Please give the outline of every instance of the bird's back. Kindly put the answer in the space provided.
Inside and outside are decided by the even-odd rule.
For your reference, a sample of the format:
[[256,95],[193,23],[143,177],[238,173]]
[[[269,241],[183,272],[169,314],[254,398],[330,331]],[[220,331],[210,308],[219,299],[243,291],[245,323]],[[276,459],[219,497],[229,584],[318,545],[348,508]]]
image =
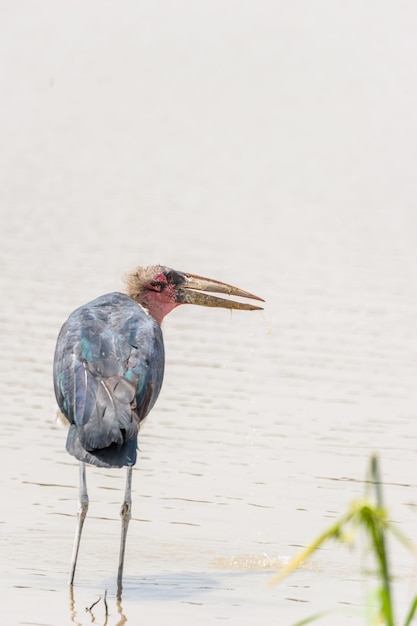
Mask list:
[[57,342],[54,363],[54,384],[57,401],[60,409],[70,423],[67,441],[67,451],[81,461],[102,467],[118,467],[135,465],[136,459],[137,438],[140,422],[145,418],[157,399],[162,383],[164,368],[164,348],[160,326],[141,306],[124,294],[116,292],[101,296],[93,301],[75,310],[62,327]]

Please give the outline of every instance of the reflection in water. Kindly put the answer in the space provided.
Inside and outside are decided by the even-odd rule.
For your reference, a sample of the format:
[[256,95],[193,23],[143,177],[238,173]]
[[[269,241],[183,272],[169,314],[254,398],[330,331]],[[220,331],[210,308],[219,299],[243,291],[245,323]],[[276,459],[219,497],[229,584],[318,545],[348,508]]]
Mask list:
[[[83,611],[89,614],[91,623],[100,624],[103,626],[110,626],[109,617],[109,611],[107,601],[107,589],[102,597],[101,596],[88,607],[84,607]],[[69,597],[70,601],[69,605],[70,613],[70,621],[78,626],[82,626],[82,622],[77,617],[77,612],[76,608],[74,590],[73,586],[69,586]],[[127,618],[123,611],[122,602],[116,599],[116,608],[119,616],[113,626],[122,626],[127,623]],[[92,609],[100,610],[97,608],[103,603],[104,611],[104,615],[99,618]],[[104,621],[99,621],[100,618]]]
[[74,591],[73,586],[69,586],[69,596],[70,604],[69,602],[70,614],[70,621],[77,625],[77,626],[81,626],[81,622],[76,621],[76,611],[75,606]]
[[128,621],[127,618],[123,612],[123,609],[121,600],[116,600],[116,606],[120,617],[119,621],[114,625],[117,626],[122,626]]

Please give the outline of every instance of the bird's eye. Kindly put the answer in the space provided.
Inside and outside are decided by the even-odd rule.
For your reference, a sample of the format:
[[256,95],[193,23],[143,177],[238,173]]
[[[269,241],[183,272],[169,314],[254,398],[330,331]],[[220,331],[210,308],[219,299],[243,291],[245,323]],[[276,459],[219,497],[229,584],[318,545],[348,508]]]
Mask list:
[[175,283],[175,276],[173,271],[170,271],[165,273],[165,276],[168,283]]
[[181,273],[174,270],[170,270],[165,273],[165,276],[168,283],[173,285],[176,286],[182,285],[185,281],[185,276]]

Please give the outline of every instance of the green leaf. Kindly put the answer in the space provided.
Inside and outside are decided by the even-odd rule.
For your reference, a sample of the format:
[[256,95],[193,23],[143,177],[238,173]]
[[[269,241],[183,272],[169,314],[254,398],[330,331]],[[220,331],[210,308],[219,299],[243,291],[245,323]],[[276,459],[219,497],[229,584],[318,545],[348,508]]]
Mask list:
[[405,622],[404,621],[404,626],[408,626],[410,625],[413,618],[416,613],[417,609],[417,596],[415,596],[411,606]]

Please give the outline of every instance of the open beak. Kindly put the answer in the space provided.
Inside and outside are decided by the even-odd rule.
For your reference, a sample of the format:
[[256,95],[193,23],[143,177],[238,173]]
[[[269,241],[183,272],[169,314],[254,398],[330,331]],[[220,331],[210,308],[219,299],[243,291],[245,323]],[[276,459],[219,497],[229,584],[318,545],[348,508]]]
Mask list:
[[253,299],[263,302],[265,301],[261,298],[234,286],[215,280],[187,273],[181,272],[182,276],[185,278],[184,282],[177,290],[177,302],[213,307],[218,307],[231,309],[250,310],[262,310],[263,307],[258,306],[248,303],[236,301],[209,295],[201,292],[210,292],[226,294],[230,296],[235,296]]

